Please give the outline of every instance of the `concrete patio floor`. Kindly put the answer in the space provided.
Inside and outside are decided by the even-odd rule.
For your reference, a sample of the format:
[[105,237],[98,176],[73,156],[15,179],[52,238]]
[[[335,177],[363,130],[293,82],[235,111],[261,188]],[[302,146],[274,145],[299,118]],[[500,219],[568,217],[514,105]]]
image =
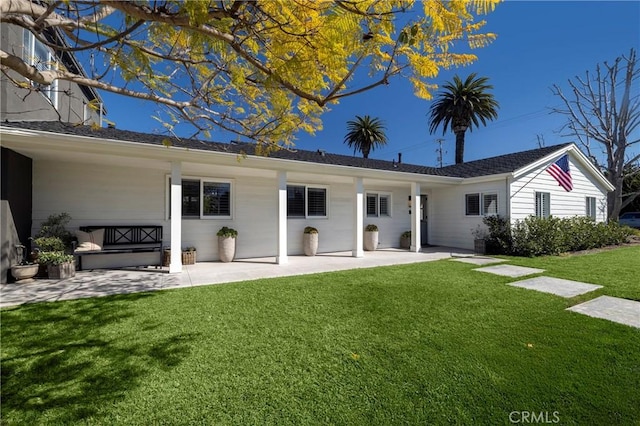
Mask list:
[[166,268],[146,268],[106,269],[83,271],[78,271],[75,277],[63,280],[38,279],[33,283],[0,285],[0,307],[5,307],[38,302],[65,300],[196,286],[227,283],[258,279],[299,275],[401,264],[424,262],[472,255],[471,251],[442,247],[427,247],[416,253],[398,249],[383,249],[371,252],[366,252],[363,258],[353,258],[349,252],[322,253],[314,257],[298,256],[289,256],[289,263],[277,265],[274,257],[246,259],[240,259],[230,263],[212,262],[201,262],[194,265],[184,265],[182,274],[169,274]]

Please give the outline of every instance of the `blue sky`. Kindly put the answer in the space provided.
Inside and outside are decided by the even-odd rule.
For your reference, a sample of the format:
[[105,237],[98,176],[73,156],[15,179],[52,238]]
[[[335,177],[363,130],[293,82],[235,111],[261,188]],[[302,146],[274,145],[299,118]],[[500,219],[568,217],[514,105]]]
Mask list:
[[[498,120],[466,134],[465,162],[473,160],[538,147],[538,135],[549,145],[571,141],[575,138],[562,136],[561,127],[567,121],[564,116],[550,113],[550,107],[563,105],[561,99],[551,93],[553,83],[568,89],[567,80],[594,70],[597,64],[628,53],[632,46],[640,51],[640,1],[615,2],[611,1],[510,1],[499,4],[493,13],[486,16],[486,31],[497,33],[498,37],[490,46],[474,51],[479,58],[472,66],[442,71],[433,82],[440,85],[458,74],[463,78],[473,72],[489,77],[495,98],[500,104]],[[403,162],[437,166],[436,139],[443,138],[443,164],[453,164],[455,136],[439,131],[431,136],[428,131],[427,113],[431,102],[416,98],[408,81],[396,78],[389,84],[344,100],[323,116],[324,129],[313,136],[303,133],[297,135],[296,147],[309,150],[324,149],[329,152],[352,155],[353,151],[343,143],[347,121],[365,113],[385,121],[389,144],[372,152],[369,157],[390,160],[402,152]],[[108,112],[108,119],[116,123],[118,128],[146,132],[162,131],[159,123],[151,117],[156,107],[138,100],[102,93]]]

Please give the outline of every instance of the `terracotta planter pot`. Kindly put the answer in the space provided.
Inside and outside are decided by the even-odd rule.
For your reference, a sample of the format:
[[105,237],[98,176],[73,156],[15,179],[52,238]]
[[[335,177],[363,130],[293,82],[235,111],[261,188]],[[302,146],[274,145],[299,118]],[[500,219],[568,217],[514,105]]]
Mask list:
[[376,250],[378,246],[379,236],[379,231],[365,231],[364,234],[364,250],[369,251],[374,251]]
[[317,252],[319,241],[317,233],[304,233],[303,236],[303,244],[304,254],[307,256],[315,256]]
[[48,275],[49,279],[65,279],[70,278],[75,276],[75,261],[70,262],[66,262],[59,265],[47,265]]
[[218,246],[220,261],[227,263],[232,261],[235,255],[236,238],[232,237],[218,237]]

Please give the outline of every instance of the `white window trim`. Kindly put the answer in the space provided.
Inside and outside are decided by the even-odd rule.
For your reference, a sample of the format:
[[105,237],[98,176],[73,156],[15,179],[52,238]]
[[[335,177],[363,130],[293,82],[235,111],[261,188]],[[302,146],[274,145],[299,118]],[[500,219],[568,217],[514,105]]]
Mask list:
[[[199,216],[183,216],[182,220],[230,220],[234,218],[235,198],[235,192],[234,188],[235,184],[234,180],[230,179],[213,177],[191,176],[182,176],[182,180],[198,180],[200,183],[200,204],[199,208],[200,214]],[[225,216],[219,215],[203,215],[204,201],[203,191],[205,182],[214,183],[225,183],[230,185],[230,190],[231,194],[230,199],[230,215]],[[171,184],[170,186],[171,175],[166,175],[165,196],[165,220],[170,220],[170,213],[171,209],[170,202]]]
[[[33,33],[25,29],[22,30],[26,32],[28,39],[28,46],[24,46],[25,51],[22,59],[33,67],[35,65],[31,63],[36,56],[35,52],[36,42],[42,44],[39,40],[37,40]],[[50,102],[53,107],[57,110],[59,105],[58,98],[58,80],[56,79],[48,86],[42,86],[40,90],[42,95]],[[57,59],[49,47],[43,44],[43,45],[47,51],[47,57],[45,63],[47,65],[47,69],[58,69],[58,63]],[[30,81],[31,86],[37,86],[37,84],[32,81]]]
[[[365,193],[365,217],[386,218],[391,218],[393,215],[393,195],[391,192],[371,190],[367,190]],[[367,214],[367,199],[370,195],[377,197],[376,206],[376,211],[375,215],[371,215]],[[380,197],[388,197],[389,203],[388,205],[389,213],[388,215],[380,215]]]
[[[594,196],[586,196],[585,199],[585,216],[591,218],[595,220],[597,220],[598,213],[597,204],[598,199]],[[591,203],[588,201],[593,200],[593,210],[591,207]]]
[[[328,219],[330,215],[330,187],[326,185],[313,184],[303,183],[287,182],[286,186],[301,186],[305,188],[305,203],[304,207],[305,211],[304,217],[302,216],[287,216],[287,220],[310,219]],[[325,189],[325,210],[326,214],[323,216],[308,216],[308,188],[319,189]]]
[[[535,191],[534,194],[534,216],[540,218],[546,218],[551,217],[551,192],[545,191]],[[538,215],[536,204],[538,194],[541,194],[541,198],[542,208],[541,215]],[[546,216],[544,215],[545,195],[548,200],[548,215]]]
[[[466,217],[474,217],[495,216],[499,215],[500,196],[499,196],[498,192],[492,191],[485,192],[473,192],[464,194],[463,209]],[[467,195],[479,195],[479,215],[471,214],[467,214]],[[484,206],[484,199],[485,195],[496,195],[496,213],[486,213]]]

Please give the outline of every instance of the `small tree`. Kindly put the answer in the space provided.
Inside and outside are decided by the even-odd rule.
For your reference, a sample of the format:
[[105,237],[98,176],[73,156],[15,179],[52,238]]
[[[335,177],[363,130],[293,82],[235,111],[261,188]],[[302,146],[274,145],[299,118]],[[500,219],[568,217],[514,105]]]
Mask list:
[[553,92],[562,99],[565,107],[552,109],[556,112],[567,116],[567,122],[565,126],[569,136],[575,136],[595,165],[600,169],[615,188],[608,196],[608,219],[617,219],[622,209],[631,203],[640,193],[637,187],[630,192],[624,193],[624,181],[633,182],[640,170],[637,164],[640,159],[640,153],[629,154],[632,147],[640,142],[636,132],[640,123],[640,102],[635,88],[640,72],[636,66],[637,62],[635,49],[631,49],[629,55],[616,58],[612,64],[606,63],[596,65],[595,75],[587,71],[584,78],[580,77],[568,81],[571,93],[565,94],[559,85],[553,85]]
[[471,48],[483,47],[495,39],[495,34],[481,32],[485,22],[474,17],[491,12],[500,0],[452,1],[317,1],[313,0],[199,1],[160,0],[156,1],[107,0],[95,1],[74,0],[54,1],[0,0],[0,23],[14,25],[34,34],[37,41],[60,53],[67,52],[86,58],[84,74],[70,67],[37,67],[32,58],[23,58],[20,45],[0,50],[1,70],[9,83],[28,91],[63,80],[125,96],[151,101],[166,108],[161,120],[170,133],[177,124],[189,123],[198,134],[221,130],[250,138],[268,146],[291,143],[299,130],[313,133],[322,127],[320,118],[330,105],[340,100],[389,83],[396,77],[406,77],[412,82],[417,97],[430,98],[431,82],[441,68],[468,65],[476,59],[475,55],[456,49],[459,41]]
[[348,132],[345,137],[344,141],[349,147],[354,149],[354,153],[359,150],[363,155],[363,158],[368,158],[370,152],[377,147],[385,145],[387,141],[384,124],[380,119],[365,115],[364,117],[356,116],[356,120],[347,122]]
[[449,128],[456,136],[455,164],[463,163],[465,136],[466,131],[478,127],[480,122],[486,126],[486,120],[492,120],[497,118],[498,103],[489,91],[493,86],[488,84],[488,77],[477,77],[474,72],[463,82],[458,75],[454,76],[453,82],[446,83],[443,87],[444,90],[438,93],[436,102],[431,105],[430,112],[430,133],[434,133],[437,128],[442,125],[444,135]]

